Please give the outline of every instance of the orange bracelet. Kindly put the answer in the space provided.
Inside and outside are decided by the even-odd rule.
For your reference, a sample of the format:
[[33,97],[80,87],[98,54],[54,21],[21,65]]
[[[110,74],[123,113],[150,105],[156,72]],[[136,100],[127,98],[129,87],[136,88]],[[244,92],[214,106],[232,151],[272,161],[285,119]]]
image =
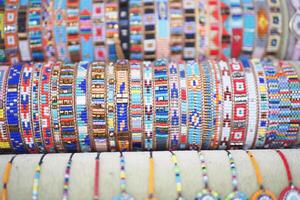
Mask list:
[[8,163],[7,163],[5,171],[3,178],[3,184],[2,193],[1,197],[2,195],[2,200],[6,200],[8,199],[7,196],[7,192],[8,194],[7,188],[10,176],[10,174],[12,167],[13,162],[16,156],[15,154]]

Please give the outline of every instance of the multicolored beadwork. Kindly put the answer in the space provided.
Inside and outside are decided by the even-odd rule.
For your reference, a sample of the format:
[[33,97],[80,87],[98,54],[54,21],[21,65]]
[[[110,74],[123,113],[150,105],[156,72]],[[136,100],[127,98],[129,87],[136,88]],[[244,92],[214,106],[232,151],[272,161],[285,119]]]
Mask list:
[[33,184],[32,191],[32,200],[38,200],[39,194],[39,188],[40,178],[42,167],[43,161],[46,155],[47,154],[43,154],[41,157],[39,162],[35,169]]
[[175,153],[173,152],[171,152],[172,156],[172,160],[174,167],[175,176],[176,188],[177,196],[176,200],[185,200],[184,196],[183,198],[182,189],[182,181],[180,169],[178,163],[177,157]]
[[62,199],[65,200],[67,200],[69,196],[69,188],[70,176],[72,163],[72,159],[74,155],[74,153],[71,154],[66,167],[64,177],[63,195]]

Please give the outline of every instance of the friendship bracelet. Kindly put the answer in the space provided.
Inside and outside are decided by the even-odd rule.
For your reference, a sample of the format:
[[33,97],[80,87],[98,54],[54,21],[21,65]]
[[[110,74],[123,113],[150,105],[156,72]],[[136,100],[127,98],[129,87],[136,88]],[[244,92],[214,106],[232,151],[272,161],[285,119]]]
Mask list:
[[247,149],[252,148],[254,145],[257,131],[258,115],[259,106],[258,103],[258,93],[257,93],[259,85],[257,85],[256,79],[253,68],[251,64],[248,59],[244,59],[240,61],[242,62],[245,74],[247,91],[248,91],[248,118],[246,123],[248,127],[247,126],[247,130],[244,147]]
[[76,93],[75,91],[76,97],[76,114],[77,124],[79,143],[81,151],[86,152],[90,151],[91,150],[90,145],[90,138],[88,132],[88,107],[89,107],[86,95],[87,93],[88,87],[87,83],[89,63],[84,61],[79,63],[77,67],[76,80]]
[[106,34],[106,48],[108,55],[107,54],[108,60],[113,62],[117,60],[118,56],[117,55],[117,46],[116,48],[117,43],[115,43],[119,40],[118,35],[119,31],[118,18],[118,1],[114,0],[108,0],[110,1],[105,1],[105,18],[106,28],[105,26]]
[[148,195],[147,200],[156,200],[158,199],[154,197],[154,186],[155,188],[154,183],[154,162],[153,155],[152,151],[150,151],[149,164],[149,176],[148,181],[149,179],[148,184]]
[[204,185],[204,189],[203,189],[199,192],[197,194],[195,198],[195,200],[200,200],[208,198],[214,200],[219,200],[221,199],[218,193],[214,191],[209,187],[208,170],[207,166],[203,153],[200,151],[198,152],[201,164],[201,169],[203,180]]
[[154,128],[154,112],[153,114],[154,106],[154,98],[153,89],[154,85],[153,70],[153,65],[149,62],[144,62],[143,73],[144,85],[143,85],[144,115],[144,149],[149,150],[153,149]]
[[293,13],[290,18],[289,25],[290,32],[289,32],[291,39],[289,44],[289,48],[287,50],[287,56],[286,54],[287,59],[295,60],[299,60],[300,56],[300,37],[298,23],[299,25],[300,11],[300,5],[298,1],[294,0],[290,0],[288,1],[287,1],[289,5],[289,12],[292,13]]
[[179,91],[180,97],[179,96],[180,102],[180,119],[179,117],[180,121],[179,142],[179,149],[183,150],[188,148],[188,122],[188,107],[187,82],[186,67],[184,62],[180,62],[178,65],[179,69],[179,75],[180,83],[179,81],[180,93]]
[[[88,88],[91,88],[89,99],[88,108],[89,120],[90,122],[88,123],[89,127],[88,132],[90,133],[91,143],[92,149],[98,151],[108,151],[108,141],[107,137],[114,136],[114,124],[108,119],[112,116],[108,113],[114,114],[114,109],[110,108],[111,104],[109,104],[113,99],[114,90],[114,86],[107,88],[107,97],[106,94],[106,84],[111,84],[111,75],[107,72],[107,82],[105,82],[106,73],[105,70],[106,64],[103,62],[96,63],[92,63],[89,69],[90,69],[88,79],[89,83]],[[108,70],[110,71],[110,66],[108,66]],[[105,112],[107,107],[107,113]]]
[[202,115],[202,105],[203,99],[201,80],[201,75],[198,63],[191,61],[187,63],[187,68],[186,74],[187,72],[188,88],[188,122],[189,120],[188,127],[188,139],[189,147],[192,148],[201,148],[203,142],[202,139],[202,120],[203,122]]
[[252,53],[253,53],[255,40],[256,28],[256,14],[254,10],[254,0],[242,0],[243,16],[244,23],[243,24],[244,28],[243,29],[242,51],[242,53],[241,57],[245,56],[247,57],[251,57]]
[[7,83],[8,74],[9,70],[9,66],[3,66],[0,66],[0,110],[0,151],[3,152],[9,151],[11,148],[10,139],[8,134],[6,116],[6,105]]
[[40,62],[45,60],[44,54],[43,52],[43,48],[42,27],[42,7],[41,9],[42,4],[42,0],[29,0],[28,21],[28,27],[29,45],[32,58],[33,61]]
[[183,2],[180,0],[171,0],[170,2],[169,0],[169,5],[170,31],[170,53],[171,57],[174,61],[178,62],[183,59],[182,58],[183,44],[182,39],[184,30],[183,27],[184,20],[183,15],[183,9],[182,11]]
[[281,159],[285,168],[285,169],[287,176],[289,185],[283,189],[279,196],[279,199],[282,200],[292,198],[290,197],[296,198],[300,198],[300,189],[293,184],[293,179],[290,167],[286,157],[282,151],[280,150],[275,151],[277,152]]
[[226,200],[233,200],[235,199],[246,200],[248,199],[247,195],[242,192],[241,193],[238,189],[238,185],[237,170],[235,162],[233,157],[230,151],[227,151],[227,153],[230,165],[231,175],[233,191],[228,194],[225,199]]
[[69,158],[65,171],[64,178],[63,196],[62,198],[63,200],[67,200],[69,196],[69,188],[70,176],[72,163],[72,159],[74,155],[74,153],[72,153]]
[[264,56],[266,49],[268,41],[268,37],[269,23],[269,14],[267,10],[265,9],[268,7],[267,2],[266,0],[254,0],[255,10],[255,11],[257,18],[256,30],[257,29],[255,44],[254,45],[255,47],[253,52],[252,57],[257,58],[261,58]]
[[231,57],[236,58],[238,58],[242,50],[243,42],[243,29],[244,25],[243,16],[243,12],[242,7],[241,9],[242,4],[241,0],[233,0],[235,1],[230,1],[231,27],[232,34],[231,43]]
[[155,139],[154,142],[154,150],[161,150],[168,149],[169,145],[168,143],[169,139],[169,108],[168,79],[168,72],[167,65],[165,60],[160,59],[155,61],[153,70],[154,86],[155,107],[154,120]]
[[169,5],[169,1],[167,0],[155,0],[155,5],[157,10],[156,15],[156,26],[157,24],[156,33],[156,58],[160,59],[161,58],[168,58],[170,54],[169,44],[170,40],[169,38],[170,36],[170,32]]
[[43,52],[44,50],[45,54],[46,59],[45,60],[53,62],[56,61],[57,57],[56,47],[54,39],[54,27],[55,23],[53,19],[54,17],[54,10],[53,12],[54,6],[54,2],[47,0],[49,1],[42,1],[42,36],[43,42],[42,42],[44,47]]
[[183,0],[183,7],[184,13],[183,11],[184,21],[184,34],[183,41],[184,39],[183,55],[183,59],[186,60],[194,60],[196,57],[196,20],[195,15],[196,9],[195,11],[196,6],[194,1],[192,0]]
[[143,22],[144,26],[144,60],[151,60],[149,61],[155,60],[156,56],[156,39],[155,41],[156,36],[156,32],[157,26],[156,28],[155,13],[155,1],[153,0],[144,0],[143,2],[144,14],[144,18]]
[[24,140],[25,145],[29,152],[30,153],[38,153],[38,149],[36,147],[34,140],[33,130],[31,116],[31,96],[32,80],[33,66],[29,64],[24,64],[23,69],[23,71],[21,77],[21,81],[20,86],[21,84],[20,91],[20,105],[19,103],[20,109],[21,131],[23,140]]
[[59,112],[60,130],[62,141],[64,148],[67,152],[75,152],[79,150],[78,137],[77,123],[74,109],[75,99],[74,95],[75,91],[74,89],[75,85],[76,70],[76,66],[72,64],[63,64],[60,69],[59,86],[59,91],[58,108]]
[[233,106],[232,110],[233,114],[233,118],[231,122],[230,145],[231,148],[240,147],[240,148],[244,146],[246,137],[247,137],[247,133],[248,109],[248,89],[247,87],[245,73],[243,68],[240,62],[234,59],[233,59],[229,62],[230,66],[230,70],[232,79],[231,78],[233,89]]
[[268,125],[269,108],[268,89],[266,77],[263,66],[259,61],[258,59],[253,59],[251,63],[253,64],[253,69],[256,79],[258,98],[258,114],[259,112],[258,118],[255,142],[253,143],[253,147],[256,148],[263,148],[266,140],[267,129]]
[[129,2],[126,0],[120,0],[119,3],[119,14],[118,12],[119,18],[119,34],[121,45],[122,50],[125,57],[125,59],[129,59],[130,41],[130,34],[129,29],[130,31],[129,14]]
[[96,157],[95,160],[95,167],[94,182],[94,192],[93,199],[95,200],[99,200],[99,185],[100,179],[99,181],[100,173],[100,152],[98,152]]
[[12,167],[14,159],[16,158],[16,155],[14,155],[6,165],[6,166],[3,178],[2,195],[1,193],[2,199],[3,200],[7,200],[8,198],[8,185],[10,177]]
[[31,100],[31,112],[32,122],[34,141],[37,147],[39,152],[44,153],[46,149],[45,150],[45,145],[43,141],[43,136],[41,130],[41,125],[40,106],[40,97],[39,93],[41,85],[40,82],[41,70],[43,66],[44,65],[40,63],[36,63],[33,68],[32,77],[32,81]]
[[67,53],[67,33],[65,19],[66,18],[67,0],[55,0],[54,3],[54,9],[53,9],[55,13],[54,12],[55,17],[54,24],[54,38],[56,46],[57,52],[58,60],[65,62],[65,63],[69,63],[70,61],[69,55]]
[[[115,85],[116,85],[115,80],[115,67],[113,63],[111,63],[106,67],[106,71],[107,83],[106,81],[107,87],[106,85],[107,93],[107,110],[106,108],[107,114],[106,112],[107,120],[107,125],[108,137],[109,147],[110,151],[116,151],[117,149],[116,134],[116,130],[115,126],[116,122],[116,116],[115,112],[116,108],[115,101],[116,92]],[[103,76],[104,80],[105,76]]]
[[6,62],[5,45],[5,23],[4,25],[5,17],[6,17],[5,14],[5,7],[4,2],[0,2],[3,4],[0,4],[0,21],[3,23],[0,23],[0,33],[1,31],[0,38],[0,62]]
[[80,38],[79,40],[81,44],[80,49],[81,47],[81,52],[80,52],[83,61],[87,61],[91,62],[94,61],[94,57],[93,32],[93,0],[86,0],[84,1],[80,1],[79,4],[79,15],[80,13],[79,22],[79,32]]
[[18,46],[19,51],[21,60],[24,61],[30,61],[32,60],[30,50],[29,43],[29,39],[27,29],[28,25],[27,24],[27,17],[28,19],[27,10],[27,4],[23,5],[21,5],[22,1],[20,1],[20,7],[18,11],[18,19],[17,23],[18,27],[18,37],[19,41]]
[[249,156],[251,163],[255,171],[257,182],[259,188],[256,192],[252,194],[251,199],[256,199],[260,200],[265,199],[275,200],[276,198],[276,196],[269,190],[264,187],[263,182],[263,178],[258,164],[253,154],[249,151],[247,151],[247,155]]
[[208,23],[207,25],[208,12],[208,8],[209,6],[207,2],[197,1],[198,13],[198,20],[197,18],[198,24],[197,33],[198,37],[197,42],[198,43],[197,50],[198,53],[197,58],[200,60],[198,61],[203,61],[207,59],[208,55],[208,42],[207,38],[209,34],[207,29]]
[[10,63],[18,63],[20,60],[20,58],[18,50],[19,45],[18,44],[18,28],[17,24],[18,12],[17,13],[18,8],[19,0],[7,0],[6,5],[5,3],[4,22],[4,37],[5,51],[7,59]]
[[32,200],[38,200],[39,190],[40,177],[42,168],[43,161],[45,157],[48,154],[43,154],[41,157],[39,162],[36,168],[35,169],[33,184],[32,191]]
[[126,175],[125,162],[125,158],[122,152],[120,152],[120,189],[121,191],[119,195],[113,197],[113,200],[121,200],[125,199],[129,200],[133,200],[133,197],[128,194],[126,190]]
[[180,123],[180,115],[181,115],[180,111],[179,86],[178,67],[176,63],[170,63],[168,67],[169,73],[169,104],[170,108],[169,117],[170,118],[169,133],[170,136],[169,141],[170,146],[168,147],[171,149],[177,149],[179,145],[180,126],[179,121]]
[[176,188],[177,195],[176,200],[184,200],[185,198],[183,197],[182,190],[182,181],[180,169],[178,164],[177,157],[175,153],[171,151],[172,156],[172,160],[174,167],[175,176]]
[[64,152],[64,147],[62,141],[62,137],[60,133],[60,125],[59,116],[60,118],[59,109],[59,87],[60,69],[62,64],[61,63],[57,63],[52,65],[51,79],[50,84],[50,92],[51,90],[50,97],[51,101],[50,103],[51,119],[52,135],[53,133],[55,147],[58,152]]
[[80,41],[80,37],[79,18],[80,20],[79,11],[79,0],[67,0],[66,17],[66,22],[67,42],[67,48],[71,63],[78,62],[81,60],[81,53],[80,49],[81,49]]
[[7,80],[6,105],[6,115],[9,139],[10,139],[12,150],[13,150],[17,153],[26,153],[27,149],[25,148],[21,134],[21,130],[19,116],[19,107],[18,105],[20,96],[19,95],[20,79],[23,66],[20,64],[15,64],[10,67]]
[[221,45],[221,49],[220,59],[225,61],[231,57],[231,53],[232,37],[232,27],[231,12],[230,5],[231,1],[229,0],[220,0],[221,20],[222,26]]
[[209,28],[208,32],[210,33],[208,37],[208,41],[209,41],[207,46],[209,47],[209,55],[211,59],[215,59],[219,58],[221,52],[220,51],[221,41],[219,37],[220,33],[221,35],[222,30],[219,24],[221,21],[220,1],[218,0],[209,0],[208,3],[208,20]]
[[231,123],[233,115],[232,111],[233,105],[233,91],[231,78],[230,73],[230,69],[226,62],[222,61],[218,62],[219,67],[221,76],[222,84],[221,82],[222,88],[222,96],[223,106],[222,121],[221,125],[222,129],[221,132],[219,145],[219,149],[228,149],[230,146],[231,127]]
[[215,105],[213,99],[212,77],[211,70],[212,67],[209,62],[202,62],[200,66],[202,87],[203,97],[202,103],[203,103],[202,115],[202,119],[203,123],[202,130],[203,131],[202,136],[203,143],[201,148],[204,149],[208,149],[210,146],[211,142],[214,132],[214,123],[213,119],[214,111],[213,112]]
[[93,9],[92,13],[93,29],[92,34],[93,38],[94,54],[95,61],[104,61],[106,58],[106,52],[105,43],[106,35],[105,26],[106,28],[105,21],[105,12],[104,1],[102,0],[93,0]]
[[129,33],[130,41],[130,52],[129,50],[131,60],[142,60],[143,58],[143,30],[144,32],[143,23],[143,2],[139,0],[130,0],[129,3],[129,29],[130,35]]
[[131,149],[136,150],[142,150],[143,146],[143,132],[144,128],[143,119],[143,90],[142,92],[143,86],[143,81],[142,66],[141,62],[135,61],[131,61],[130,64],[130,110],[129,108],[130,113],[129,118],[130,116],[131,126]]
[[40,82],[41,82],[40,88],[39,101],[40,105],[41,123],[41,133],[43,137],[45,148],[46,151],[51,153],[55,152],[55,148],[54,141],[51,129],[51,116],[49,112],[50,110],[50,87],[49,87],[51,79],[52,64],[48,63],[43,66],[41,70]]
[[116,86],[115,84],[116,90],[116,114],[117,140],[117,144],[118,148],[120,151],[129,150],[130,148],[131,143],[130,130],[130,122],[129,113],[130,115],[129,106],[129,96],[130,92],[129,85],[129,62],[126,60],[122,60],[124,61],[119,60],[116,64],[115,69],[115,74]]

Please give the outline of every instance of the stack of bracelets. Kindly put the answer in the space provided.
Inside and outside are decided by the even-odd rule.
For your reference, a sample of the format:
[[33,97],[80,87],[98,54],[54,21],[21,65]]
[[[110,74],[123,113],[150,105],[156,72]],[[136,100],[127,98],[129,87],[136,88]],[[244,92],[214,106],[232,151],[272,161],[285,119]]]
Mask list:
[[134,0],[125,1],[107,0],[49,0],[45,1],[39,0],[7,0],[0,2],[0,62],[13,64],[22,61],[61,61],[66,63],[84,61],[103,61],[108,60],[114,62],[119,59],[124,59],[152,61],[158,59],[172,57],[173,61],[202,59],[222,59],[250,57],[257,58],[267,57],[291,60],[300,60],[300,39],[299,12],[300,8],[298,0],[237,0],[233,1],[227,0],[210,0],[206,1],[198,0],[146,0],[142,1]]
[[299,131],[300,102],[299,104],[300,81],[296,71],[300,63],[289,61],[284,61],[248,59],[244,57],[242,60],[230,59],[226,62],[209,60],[202,62],[191,61],[169,62],[163,59],[150,62],[119,60],[115,63],[109,62],[88,62],[84,61],[75,64],[55,63],[48,63],[1,65],[0,70],[0,99],[1,103],[0,116],[0,152],[33,153],[95,151],[162,150],[207,149],[229,149],[272,148],[289,147],[296,144]]

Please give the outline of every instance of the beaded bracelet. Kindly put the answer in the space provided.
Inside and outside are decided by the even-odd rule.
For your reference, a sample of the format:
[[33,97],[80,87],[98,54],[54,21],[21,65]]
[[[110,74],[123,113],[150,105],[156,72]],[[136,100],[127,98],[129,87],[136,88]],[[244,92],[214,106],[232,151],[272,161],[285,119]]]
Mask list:
[[255,141],[253,145],[253,147],[258,148],[262,148],[264,145],[266,140],[267,126],[268,128],[269,104],[267,87],[267,82],[263,66],[258,59],[253,59],[251,63],[252,63],[254,71],[255,72],[253,72],[256,78],[257,91],[258,95],[258,114],[259,112],[258,118]]
[[214,120],[213,122],[214,117],[213,116],[215,112],[214,111],[215,106],[213,98],[212,78],[211,69],[212,67],[209,62],[202,62],[200,66],[202,87],[203,98],[202,101],[203,106],[202,111],[202,120],[203,124],[202,129],[202,141],[203,139],[202,149],[209,149],[214,132]]
[[80,52],[81,47],[80,43],[79,16],[79,0],[67,0],[66,17],[66,22],[67,42],[67,48],[71,63],[78,62],[81,60],[81,50]]
[[9,70],[9,66],[0,66],[0,152],[5,152],[10,150],[11,149],[11,145],[9,141],[10,140],[9,137],[7,129],[6,112],[6,101],[7,101],[5,97],[6,97],[7,91],[6,84],[7,86],[7,78]]
[[177,157],[175,153],[171,151],[172,157],[172,162],[174,166],[175,177],[176,185],[176,189],[177,195],[176,200],[185,200],[184,196],[183,198],[182,189],[182,181],[180,169],[178,163]]
[[2,200],[7,200],[8,198],[8,185],[10,177],[12,167],[13,163],[14,159],[15,161],[16,155],[14,155],[6,165],[5,172],[4,171],[3,181],[2,181],[3,183],[1,195],[2,196]]
[[121,46],[125,59],[129,59],[130,41],[130,34],[129,29],[130,31],[129,16],[129,2],[126,0],[120,0],[119,3],[119,14],[118,12],[119,18],[119,34],[121,45]]
[[238,185],[237,170],[235,162],[233,157],[230,151],[227,151],[227,153],[230,165],[231,175],[232,179],[232,183],[233,191],[228,194],[225,199],[226,200],[233,200],[235,199],[246,200],[248,199],[247,195],[242,192],[241,193],[238,189]]
[[50,85],[50,92],[51,90],[50,97],[50,103],[51,119],[51,123],[52,131],[51,129],[54,139],[55,147],[58,152],[64,152],[64,147],[62,143],[62,138],[60,133],[59,110],[59,101],[58,103],[59,97],[59,81],[60,73],[61,63],[57,63],[52,65],[52,69]]
[[180,115],[179,121],[180,119],[179,143],[179,149],[183,150],[186,149],[187,149],[188,145],[188,120],[188,101],[187,96],[188,98],[187,91],[187,82],[186,67],[185,63],[181,62],[178,64],[179,70],[179,82],[180,92],[179,90],[180,98],[179,96],[180,102]]
[[195,11],[196,13],[195,7],[196,9],[195,1],[191,0],[183,0],[184,20],[184,34],[183,41],[184,39],[183,55],[183,59],[186,60],[194,60],[196,57],[196,24]]
[[221,49],[220,59],[222,60],[226,60],[230,58],[231,56],[231,49],[232,35],[231,12],[230,5],[231,1],[229,0],[220,0],[221,18],[222,27],[221,46],[222,51]]
[[74,91],[76,72],[76,66],[72,64],[65,64],[61,66],[59,81],[59,91],[58,108],[59,112],[60,130],[63,144],[64,148],[67,152],[74,152],[79,150],[78,137],[77,126],[77,122],[74,110],[75,96],[74,98],[75,89]]
[[41,81],[39,99],[40,106],[41,124],[41,133],[43,137],[45,148],[47,152],[51,152],[51,153],[55,152],[55,148],[53,136],[51,130],[51,116],[49,112],[50,110],[50,89],[49,85],[50,85],[51,78],[52,64],[48,63],[43,66],[41,70],[40,83]]
[[19,0],[8,0],[5,5],[4,20],[4,37],[5,51],[7,59],[10,63],[18,63],[20,60],[20,58],[18,50],[18,34],[17,36],[18,28],[17,24],[18,12],[17,13],[18,8]]
[[221,76],[222,83],[221,81],[222,89],[222,96],[223,106],[222,119],[222,123],[221,127],[222,127],[220,138],[219,147],[219,149],[227,149],[230,147],[230,143],[231,123],[232,120],[233,96],[232,84],[229,67],[226,62],[222,61],[218,62],[219,67]]
[[41,63],[36,63],[33,68],[32,79],[31,101],[31,112],[33,132],[34,137],[34,141],[38,149],[41,153],[45,152],[45,147],[43,141],[43,136],[41,132],[41,125],[40,106],[40,97],[39,93],[41,85],[40,82],[41,70],[43,66]]
[[5,17],[5,8],[3,4],[5,3],[3,2],[1,3],[4,3],[0,5],[0,19],[1,23],[0,24],[0,30],[2,34],[0,34],[0,62],[6,62],[7,60],[5,52],[5,24],[4,25]]
[[149,60],[151,61],[155,59],[156,58],[155,53],[156,55],[156,39],[155,41],[156,35],[156,30],[155,11],[156,11],[155,6],[155,1],[153,0],[145,0],[143,1],[144,15],[143,21],[144,27],[144,60]]
[[23,66],[20,64],[15,64],[10,67],[8,75],[7,83],[6,102],[6,117],[8,130],[8,134],[10,139],[12,150],[13,150],[17,153],[27,153],[27,150],[24,145],[21,134],[19,115],[19,105],[18,107],[20,97],[19,95],[20,81],[21,73]]
[[153,88],[154,84],[153,73],[153,65],[149,62],[144,62],[143,65],[144,65],[143,70],[143,75],[144,83],[143,87],[144,115],[144,149],[149,150],[153,149],[154,128],[154,112],[153,114],[154,106],[154,99]]
[[231,122],[230,143],[230,147],[237,148],[235,147],[241,148],[244,146],[247,132],[248,108],[247,103],[248,105],[248,89],[246,83],[246,79],[244,70],[240,62],[234,59],[233,59],[229,62],[230,66],[230,70],[232,79],[231,78],[233,89],[233,109],[232,107],[233,117]]
[[187,63],[187,68],[186,74],[188,82],[188,123],[188,141],[190,148],[201,148],[203,142],[202,139],[202,101],[203,97],[202,90],[201,75],[199,67],[197,62],[191,61]]
[[131,148],[134,150],[142,150],[143,146],[143,126],[144,128],[143,119],[143,90],[142,92],[143,84],[142,69],[142,65],[140,62],[132,61],[130,63],[130,110],[129,108],[130,113],[129,115],[131,123]]
[[253,154],[249,151],[247,151],[247,153],[250,159],[252,165],[255,171],[257,181],[258,187],[259,185],[259,190],[252,194],[251,199],[256,199],[260,200],[265,199],[275,200],[276,198],[276,196],[269,190],[264,187],[263,182],[263,178],[258,164]]
[[17,23],[18,27],[18,37],[19,41],[18,46],[19,51],[21,60],[24,61],[30,61],[32,60],[29,46],[29,39],[27,29],[28,26],[27,23],[27,1],[25,5],[23,5],[21,4],[25,2],[20,1],[20,6],[18,12],[18,19]]
[[220,34],[221,34],[222,30],[220,26],[221,13],[220,10],[220,1],[218,0],[209,0],[208,3],[208,20],[209,28],[208,33],[209,31],[208,42],[209,52],[209,56],[211,59],[215,59],[219,58],[221,42],[219,38]]
[[70,176],[72,163],[72,159],[74,155],[74,153],[72,153],[69,158],[65,171],[64,178],[63,196],[62,198],[63,200],[67,200],[69,196],[69,188]]
[[178,62],[182,59],[183,41],[182,43],[183,31],[183,9],[182,11],[183,2],[180,0],[172,0],[169,2],[169,6],[170,12],[169,10],[170,20],[170,53],[171,57],[174,61]]
[[77,67],[76,82],[76,93],[75,91],[76,97],[76,114],[77,124],[79,143],[81,151],[86,152],[91,150],[90,145],[90,138],[88,132],[88,111],[87,98],[86,96],[88,87],[87,84],[87,76],[88,72],[89,64],[88,62],[80,62]]
[[113,200],[133,200],[134,198],[127,193],[126,188],[126,175],[125,162],[125,158],[122,152],[120,152],[120,187],[121,193],[116,196],[113,197]]
[[100,173],[100,152],[98,152],[96,157],[95,160],[95,167],[94,182],[94,190],[93,199],[95,200],[99,200],[99,185],[100,179],[99,181]]
[[248,127],[247,126],[247,131],[245,141],[245,148],[247,149],[252,148],[254,143],[255,143],[256,133],[258,124],[258,112],[259,108],[258,101],[258,93],[257,93],[259,85],[255,85],[257,84],[253,68],[252,68],[251,64],[248,59],[244,59],[243,58],[242,63],[244,69],[246,81],[246,85],[248,93],[248,118],[246,123]]
[[210,199],[215,200],[219,200],[221,199],[218,193],[212,190],[209,186],[208,170],[206,162],[204,156],[202,152],[198,152],[201,164],[202,176],[203,177],[204,189],[201,190],[201,192],[198,192],[195,198],[195,200],[200,200],[209,198]]
[[117,46],[116,48],[117,43],[116,43],[119,38],[118,37],[119,30],[118,19],[118,1],[114,0],[107,0],[109,1],[105,1],[105,17],[106,29],[105,27],[106,33],[106,50],[108,55],[107,56],[109,61],[116,61],[118,57],[117,54]]
[[93,10],[92,14],[93,28],[93,32],[92,30],[93,36],[94,56],[95,60],[98,61],[104,61],[106,57],[105,41],[106,37],[105,24],[105,14],[104,1],[102,0],[93,0]]
[[148,180],[149,178],[148,185],[148,196],[146,200],[156,200],[158,199],[154,197],[154,192],[155,194],[154,189],[154,162],[153,155],[152,151],[150,151],[149,164],[149,176]]
[[168,139],[169,133],[169,105],[168,82],[168,71],[167,67],[166,62],[165,60],[156,60],[154,63],[153,73],[154,79],[154,88],[155,106],[154,111],[155,109],[154,118],[154,128],[155,132],[154,149],[157,150],[161,150],[168,149],[169,144],[168,143],[169,137]]
[[117,138],[117,142],[118,148],[120,151],[129,150],[130,148],[131,141],[130,134],[129,104],[129,96],[130,92],[129,87],[129,62],[126,60],[120,60],[116,63],[115,70],[115,75],[116,85],[115,83],[116,91],[116,118]]
[[130,39],[130,59],[133,60],[142,60],[143,58],[143,6],[142,8],[143,2],[139,0],[130,0],[129,3],[129,13],[130,13],[129,17],[130,35],[129,33]]
[[20,105],[19,103],[20,109],[21,131],[23,140],[24,140],[25,145],[29,152],[30,153],[38,153],[38,150],[35,145],[34,140],[33,130],[31,118],[31,88],[32,78],[33,66],[29,64],[24,64],[23,69],[22,76],[21,74],[20,101]]
[[[107,87],[106,85],[107,93],[107,110],[106,116],[107,118],[107,129],[108,133],[109,147],[110,151],[114,151],[117,150],[116,135],[115,122],[116,124],[116,117],[115,110],[116,112],[115,99],[115,95],[116,91],[115,86],[115,67],[113,63],[111,63],[106,67],[106,71],[107,83],[106,81]],[[106,76],[101,77],[104,79],[105,77]]]
[[293,179],[290,167],[286,157],[282,151],[281,150],[277,150],[277,152],[281,159],[285,168],[289,185],[283,189],[279,196],[279,198],[280,200],[284,200],[292,198],[300,198],[300,188],[296,187],[293,183]]
[[32,191],[32,200],[38,200],[39,192],[39,188],[40,178],[42,167],[43,161],[45,157],[48,154],[43,154],[41,157],[39,162],[36,168],[35,169],[33,184]]
[[155,2],[155,6],[157,10],[156,14],[155,12],[156,18],[156,26],[157,24],[156,33],[156,58],[168,58],[170,54],[170,45],[169,47],[170,38],[169,40],[170,35],[170,31],[169,6],[169,1],[167,0],[156,0]]
[[67,52],[67,35],[65,19],[66,11],[66,1],[68,0],[55,0],[54,3],[54,17],[55,15],[54,24],[54,38],[57,52],[58,60],[59,60],[69,64],[70,60],[69,56]]
[[81,44],[80,49],[81,47],[81,52],[82,60],[91,62],[95,60],[94,57],[94,47],[93,42],[94,44],[93,37],[93,21],[92,17],[93,13],[93,0],[87,0],[83,1],[79,1],[79,8],[80,10],[79,15],[80,13],[79,22],[79,34],[80,38],[79,40]]
[[42,0],[29,0],[28,21],[28,27],[29,45],[32,57],[32,60],[35,61],[39,62],[40,61],[44,61],[45,59],[43,51],[43,47],[42,28],[42,10],[41,6],[42,4]]
[[[104,68],[106,67],[104,62],[99,62],[95,63],[92,63],[89,69],[89,75],[87,79],[89,82],[88,88],[90,88],[90,93],[88,107],[89,121],[88,125],[89,127],[88,132],[90,133],[91,143],[92,149],[98,151],[108,151],[108,143],[107,136],[114,135],[113,129],[110,133],[112,127],[108,117],[106,120],[106,101],[107,103],[107,116],[110,117],[109,113],[114,112],[114,110],[111,110],[109,102],[110,99],[106,100],[106,98],[109,97],[114,90],[109,90],[112,88],[108,88],[107,93],[107,97],[106,96],[106,83],[104,78],[106,73]],[[110,77],[107,73],[107,83],[110,83]]]
[[170,118],[169,133],[170,136],[169,141],[170,146],[168,147],[171,149],[177,149],[179,145],[179,141],[180,123],[179,125],[180,119],[180,107],[179,100],[180,102],[179,95],[179,86],[178,67],[176,63],[170,63],[168,67],[169,73],[169,104],[170,108],[169,117]]
[[207,21],[209,20],[208,17],[208,3],[205,1],[197,1],[198,13],[197,11],[198,15],[197,19],[198,24],[197,33],[197,44],[198,42],[197,49],[197,57],[195,57],[199,59],[199,61],[203,61],[207,59],[208,55],[208,39],[207,39],[209,32],[208,34],[207,25],[208,27]]
[[243,29],[244,25],[243,16],[243,12],[242,7],[241,0],[235,0],[230,2],[231,18],[232,40],[231,41],[231,57],[236,58],[238,58],[242,50],[243,42]]

